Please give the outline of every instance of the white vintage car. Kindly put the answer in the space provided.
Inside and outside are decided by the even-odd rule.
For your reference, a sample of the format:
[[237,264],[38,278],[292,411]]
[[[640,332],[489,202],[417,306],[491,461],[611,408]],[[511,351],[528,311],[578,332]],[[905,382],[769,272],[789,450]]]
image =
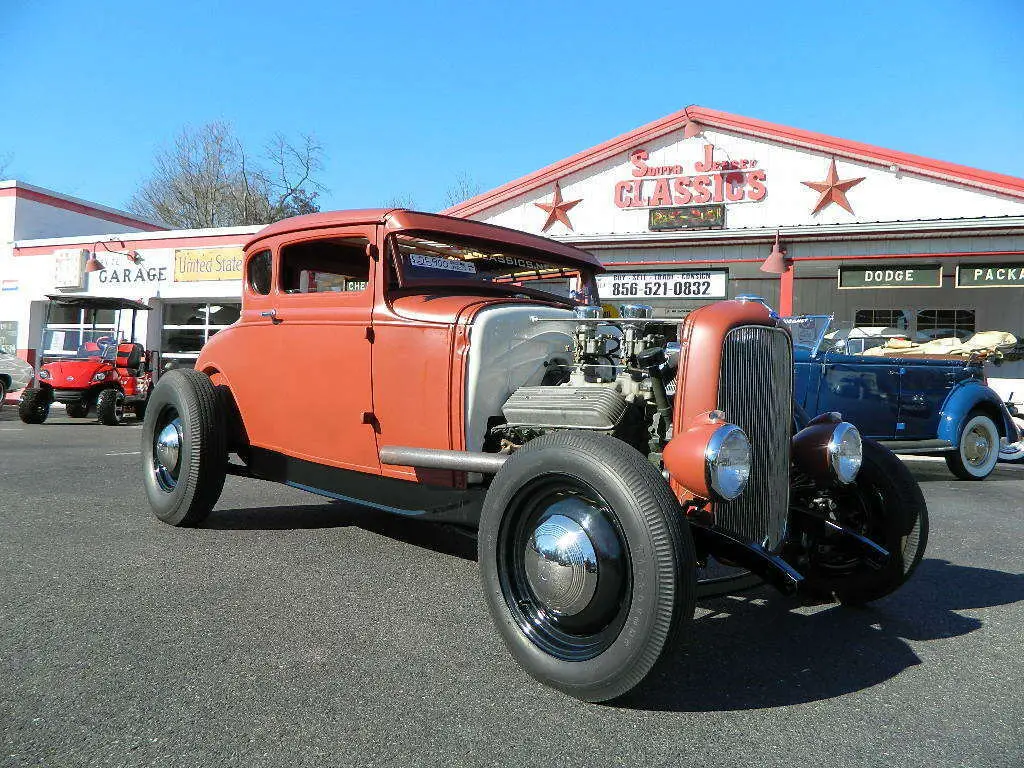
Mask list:
[[2,407],[4,399],[8,392],[22,389],[27,386],[33,376],[33,369],[29,364],[12,355],[0,350],[0,407]]

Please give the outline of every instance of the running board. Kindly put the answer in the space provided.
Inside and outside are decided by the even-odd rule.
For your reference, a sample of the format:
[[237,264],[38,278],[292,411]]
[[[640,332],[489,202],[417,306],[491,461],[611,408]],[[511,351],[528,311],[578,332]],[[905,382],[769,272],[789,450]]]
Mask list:
[[938,439],[930,439],[928,440],[901,440],[877,441],[883,446],[895,453],[912,454],[920,454],[951,451],[954,447],[950,441]]

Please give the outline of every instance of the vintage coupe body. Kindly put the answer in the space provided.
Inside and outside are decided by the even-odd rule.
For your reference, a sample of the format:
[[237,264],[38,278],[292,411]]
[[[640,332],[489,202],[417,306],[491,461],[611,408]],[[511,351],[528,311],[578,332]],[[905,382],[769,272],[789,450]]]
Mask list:
[[828,332],[833,319],[826,315],[786,318],[794,335],[795,399],[810,414],[839,411],[867,437],[873,438],[897,453],[938,453],[944,456],[951,471],[962,480],[982,480],[991,473],[1000,457],[1001,444],[1007,458],[1014,459],[1021,435],[1009,411],[997,393],[985,384],[982,359],[948,355],[918,356],[863,354],[872,342],[881,343],[885,338],[830,340]]
[[[26,424],[42,424],[48,416],[51,404],[55,401],[64,404],[68,416],[85,419],[93,409],[101,423],[112,426],[120,425],[128,408],[138,419],[143,418],[152,383],[148,356],[135,337],[136,316],[139,311],[149,311],[147,305],[125,298],[65,295],[50,295],[38,356],[40,363],[35,386],[23,391],[19,405],[19,417]],[[54,305],[83,312],[92,319],[92,328],[67,329],[49,327],[49,314]],[[95,319],[100,311],[114,312],[113,328],[97,329]],[[122,336],[122,313],[131,311],[130,332]]]
[[[758,300],[711,303],[681,321],[655,318],[650,307],[626,304],[614,321],[603,316],[594,277],[603,267],[588,253],[536,236],[470,221],[402,210],[365,210],[301,216],[266,227],[246,246],[242,317],[206,344],[194,369],[165,373],[154,390],[143,428],[142,478],[156,516],[173,525],[198,525],[218,500],[227,473],[278,482],[388,512],[476,529],[482,584],[494,622],[514,657],[537,679],[587,701],[614,699],[638,685],[694,612],[696,572],[711,559],[748,570],[785,592],[860,604],[887,595],[908,579],[924,553],[928,521],[922,493],[897,458],[832,413],[807,421],[792,404],[792,338],[782,322]],[[289,360],[268,376],[265,359]]]

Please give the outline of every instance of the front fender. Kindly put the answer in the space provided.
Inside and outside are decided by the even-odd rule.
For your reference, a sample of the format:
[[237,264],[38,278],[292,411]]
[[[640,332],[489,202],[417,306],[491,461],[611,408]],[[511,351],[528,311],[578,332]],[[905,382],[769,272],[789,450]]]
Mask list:
[[947,396],[940,411],[937,438],[950,442],[954,447],[959,445],[961,427],[970,411],[981,405],[994,416],[999,415],[994,420],[1001,436],[1006,437],[1011,444],[1021,439],[1019,432],[1003,402],[994,390],[977,380],[967,380],[956,385]]

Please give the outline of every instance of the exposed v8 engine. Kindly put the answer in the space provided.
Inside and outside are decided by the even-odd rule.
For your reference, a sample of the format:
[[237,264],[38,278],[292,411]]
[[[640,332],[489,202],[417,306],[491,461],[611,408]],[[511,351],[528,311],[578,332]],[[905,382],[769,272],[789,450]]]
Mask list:
[[595,431],[614,435],[646,454],[658,454],[671,436],[671,401],[678,358],[678,345],[669,341],[674,326],[653,321],[653,308],[647,305],[622,305],[620,318],[605,319],[599,306],[578,306],[573,334],[572,362],[555,362],[549,368],[543,385],[519,387],[501,409],[505,422],[492,427],[490,435],[499,439],[504,449],[517,447],[548,431],[570,429]]

